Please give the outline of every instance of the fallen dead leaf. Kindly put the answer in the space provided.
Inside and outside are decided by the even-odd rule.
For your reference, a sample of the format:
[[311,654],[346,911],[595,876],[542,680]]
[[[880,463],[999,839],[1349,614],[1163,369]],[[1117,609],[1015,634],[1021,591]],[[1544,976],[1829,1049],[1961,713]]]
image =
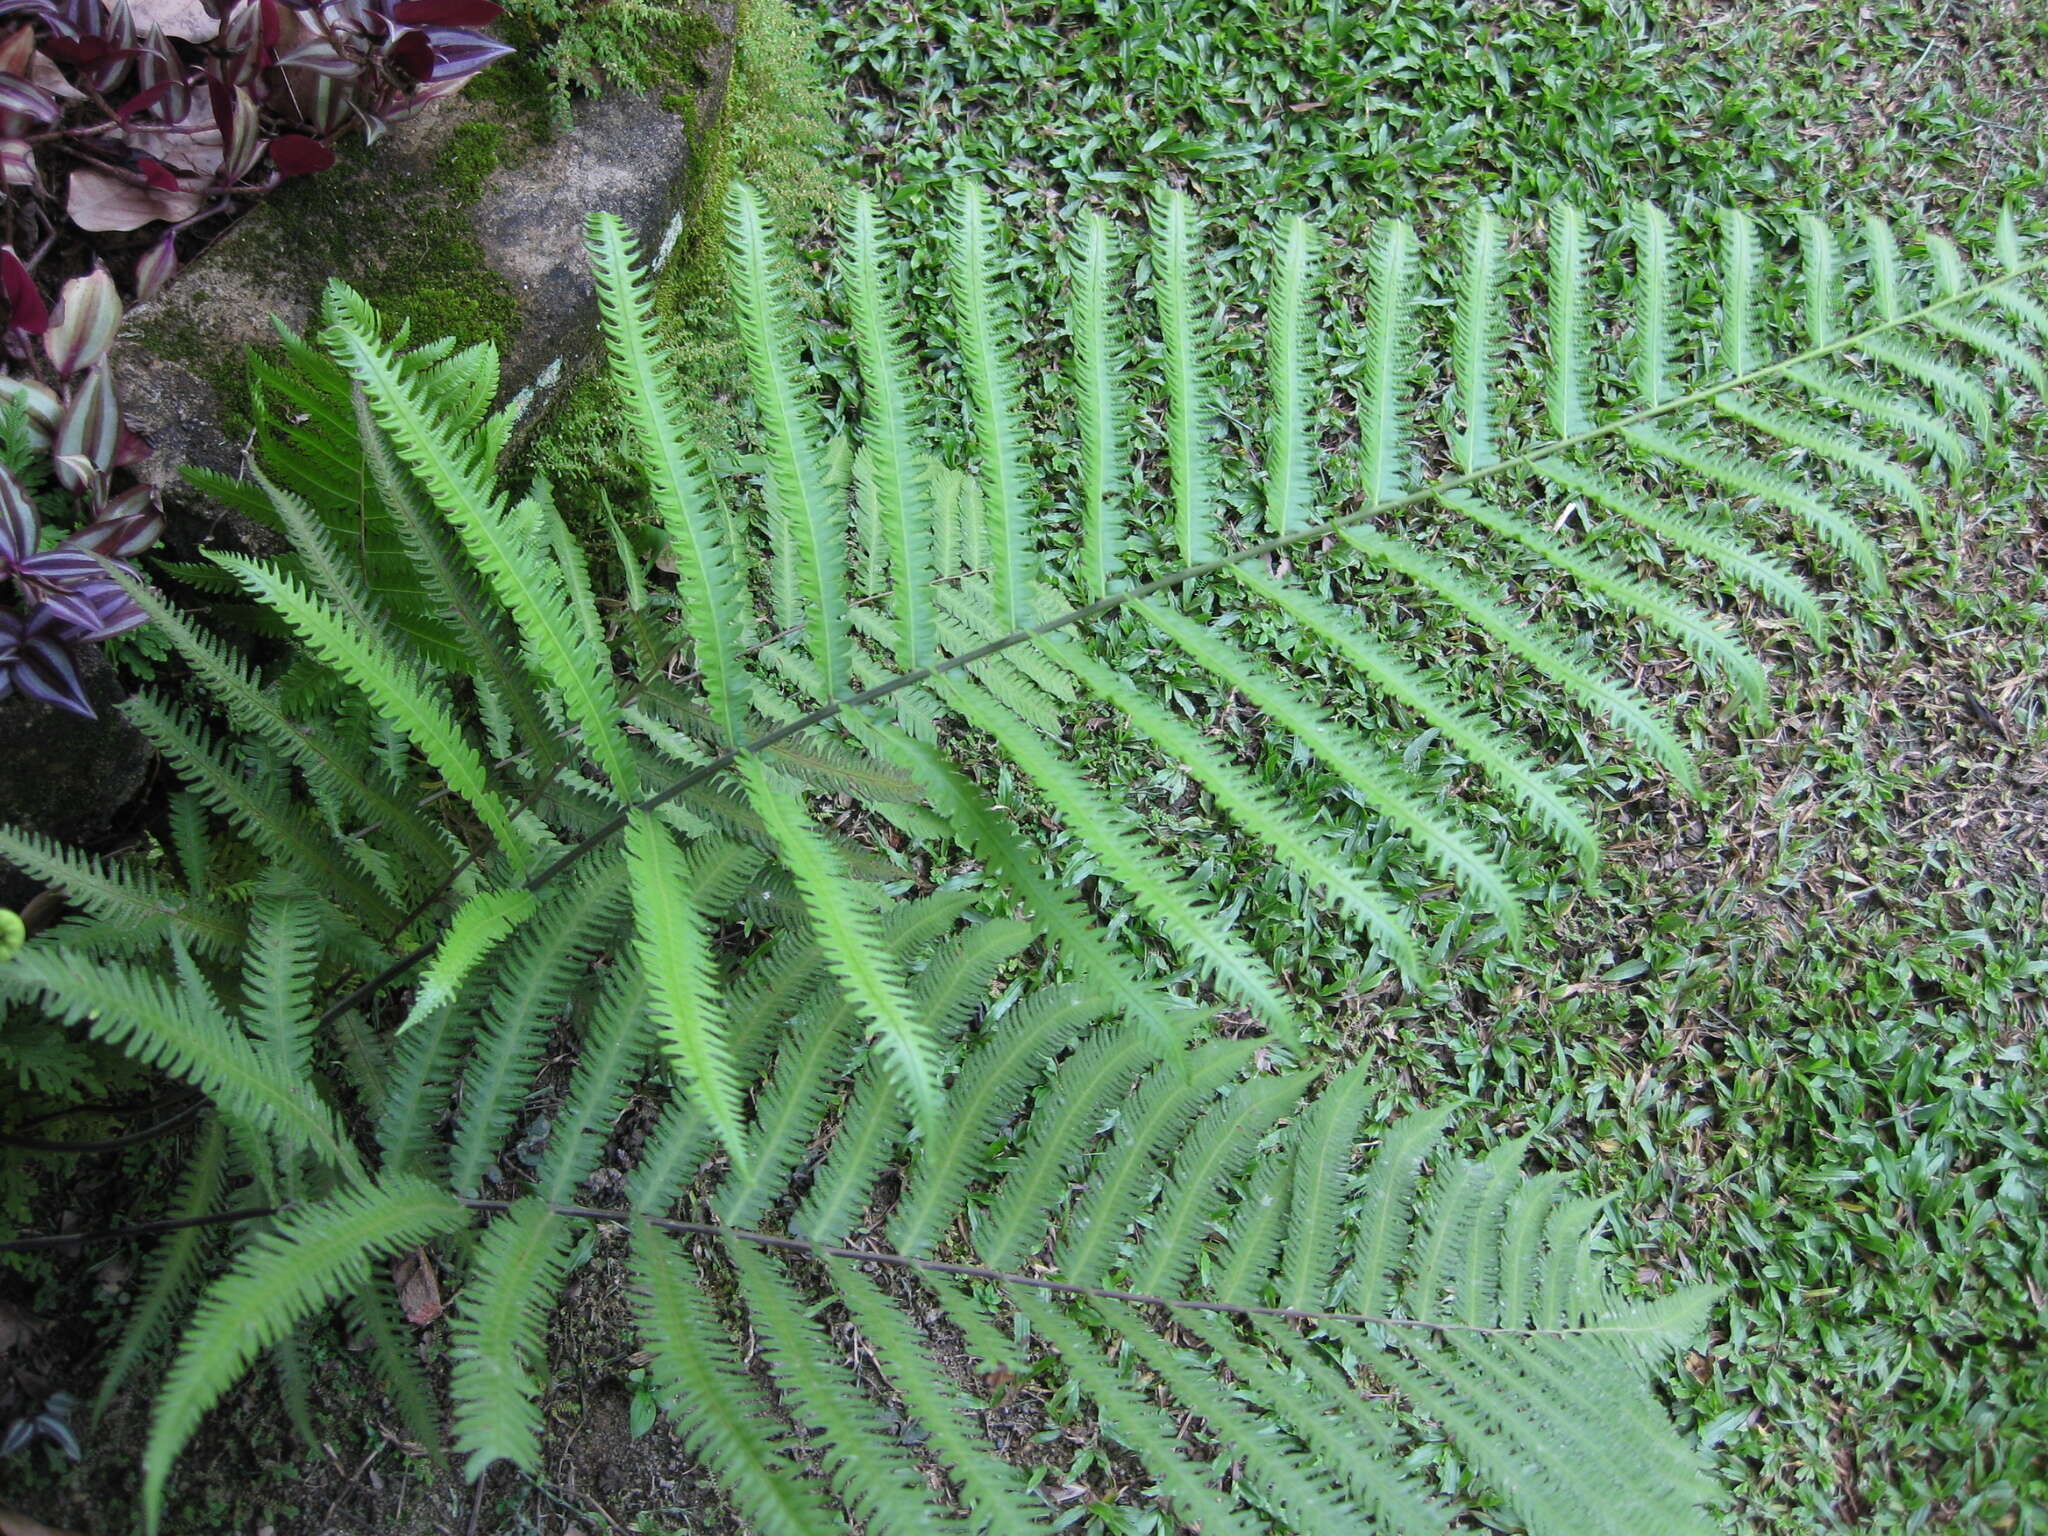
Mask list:
[[66,209],[73,224],[88,231],[128,231],[159,220],[183,220],[197,212],[203,200],[198,194],[130,184],[104,172],[83,168],[71,172]]
[[425,1326],[437,1320],[445,1310],[434,1269],[424,1247],[417,1247],[393,1259],[392,1278],[397,1288],[402,1312],[407,1321],[417,1326]]
[[[195,42],[210,41],[219,34],[220,23],[199,0],[130,0],[129,7],[137,32],[145,34],[152,25],[158,27],[168,36]],[[102,0],[108,9],[113,9],[109,0]]]

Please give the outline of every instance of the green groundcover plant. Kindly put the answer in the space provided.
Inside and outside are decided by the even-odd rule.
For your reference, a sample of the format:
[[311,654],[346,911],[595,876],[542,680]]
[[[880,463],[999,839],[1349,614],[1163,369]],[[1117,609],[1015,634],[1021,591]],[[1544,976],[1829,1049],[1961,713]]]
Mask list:
[[[1472,804],[1426,792],[1282,658],[1240,646],[1233,615],[1278,606],[1529,813],[1573,864],[1598,858],[1592,807],[1496,722],[1450,698],[1345,589],[1348,560],[1393,573],[1536,682],[1546,711],[1582,713],[1682,787],[1695,781],[1688,744],[1608,660],[1427,544],[1425,517],[1454,517],[1531,556],[1762,710],[1766,670],[1735,629],[1651,573],[1643,541],[1825,633],[1828,574],[1881,593],[1885,571],[1859,521],[1880,498],[1932,517],[1926,474],[1960,475],[1998,434],[2013,382],[2043,382],[2029,339],[2048,329],[2010,222],[1984,275],[1930,231],[1907,260],[1889,224],[1865,220],[1853,248],[1813,217],[1789,278],[1738,212],[1718,216],[1707,256],[1650,205],[1632,209],[1626,332],[1595,335],[1586,220],[1560,203],[1542,228],[1541,306],[1520,305],[1531,259],[1486,210],[1466,219],[1441,292],[1401,222],[1374,235],[1355,453],[1331,456],[1307,426],[1320,392],[1316,233],[1296,220],[1273,235],[1262,399],[1223,400],[1195,208],[1164,191],[1142,237],[1093,219],[1071,232],[1065,377],[1023,378],[994,210],[962,185],[945,234],[944,324],[912,338],[892,235],[857,197],[836,257],[845,336],[811,328],[753,193],[730,198],[731,268],[760,441],[731,485],[715,483],[688,432],[631,240],[606,216],[589,227],[611,373],[634,431],[675,589],[650,580],[616,528],[626,596],[607,603],[543,483],[515,496],[494,475],[507,430],[490,350],[395,341],[346,289],[263,382],[278,409],[256,495],[292,552],[210,560],[302,654],[274,679],[139,583],[126,582],[187,663],[205,712],[144,692],[127,709],[184,780],[158,866],[94,860],[9,832],[0,853],[68,890],[79,911],[0,968],[4,991],[187,1081],[209,1106],[148,1289],[106,1375],[109,1394],[176,1330],[144,1460],[144,1511],[156,1523],[178,1452],[211,1404],[260,1359],[303,1394],[303,1331],[341,1305],[423,1443],[440,1417],[385,1262],[426,1249],[461,1282],[447,1336],[452,1440],[468,1471],[540,1465],[546,1337],[580,1223],[607,1216],[631,1226],[641,1338],[666,1411],[751,1530],[1045,1529],[1056,1521],[984,1415],[1003,1380],[1042,1371],[1087,1406],[1181,1524],[1217,1532],[1446,1528],[1477,1509],[1539,1532],[1710,1530],[1716,1482],[1657,1399],[1657,1374],[1707,1323],[1710,1291],[1643,1295],[1608,1272],[1597,1199],[1523,1170],[1516,1141],[1470,1162],[1440,1146],[1452,1106],[1371,1128],[1362,1072],[1326,1076],[1287,984],[1151,831],[1074,765],[1072,736],[1114,711],[1372,948],[1412,975],[1429,967],[1395,875],[1416,864],[1458,889],[1461,921],[1520,935],[1520,898]],[[1303,767],[1286,787],[1262,780],[1090,621],[1115,611],[1218,680]],[[1507,343],[1543,371],[1541,420],[1521,420],[1502,381]],[[1518,509],[1539,484],[1577,499],[1579,535]],[[1258,422],[1256,465],[1225,462],[1223,418]],[[1133,462],[1139,413],[1162,422],[1162,463]],[[1703,506],[1670,490],[1675,471],[1726,492]]]

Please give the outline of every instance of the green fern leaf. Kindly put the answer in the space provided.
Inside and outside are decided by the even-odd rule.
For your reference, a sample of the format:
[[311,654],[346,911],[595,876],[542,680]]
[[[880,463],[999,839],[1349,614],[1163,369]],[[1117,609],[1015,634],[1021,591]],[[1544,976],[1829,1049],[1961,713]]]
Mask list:
[[1586,288],[1587,240],[1583,216],[1575,206],[1561,202],[1552,205],[1549,214],[1548,245],[1550,260],[1549,311],[1547,333],[1549,356],[1546,401],[1551,429],[1558,438],[1571,439],[1585,435],[1593,429],[1590,413],[1591,388],[1584,374],[1591,349]]
[[147,1276],[140,1289],[142,1299],[132,1312],[105,1367],[92,1411],[96,1423],[133,1371],[171,1333],[178,1312],[199,1280],[214,1233],[198,1219],[215,1210],[227,1170],[227,1138],[220,1118],[207,1118],[180,1174],[178,1193],[164,1213],[169,1222],[192,1221],[192,1225],[170,1231],[148,1260]]
[[1335,1267],[1339,1218],[1347,1191],[1357,1129],[1364,1112],[1368,1073],[1363,1063],[1326,1086],[1304,1119],[1296,1147],[1285,1262],[1280,1286],[1281,1306],[1295,1310],[1321,1307],[1330,1291]]
[[671,1241],[642,1226],[633,1235],[633,1265],[641,1330],[649,1345],[650,1369],[663,1390],[665,1410],[675,1419],[684,1448],[699,1459],[737,1503],[750,1525],[767,1536],[839,1536],[845,1525],[828,1511],[788,1449],[763,1389],[745,1365],[697,1280],[688,1274]]
[[1151,251],[1167,393],[1166,439],[1171,491],[1171,528],[1182,564],[1202,564],[1215,556],[1216,469],[1213,439],[1218,404],[1210,352],[1213,344],[1200,275],[1200,229],[1185,192],[1171,188],[1156,196],[1151,214],[1153,240]]
[[1451,438],[1452,459],[1461,471],[1472,474],[1498,462],[1491,411],[1498,349],[1505,329],[1506,306],[1499,299],[1507,255],[1507,235],[1489,208],[1476,203],[1460,226],[1460,257],[1452,346],[1455,403],[1464,421]]
[[153,1536],[162,1518],[164,1493],[173,1460],[205,1414],[258,1353],[284,1337],[295,1324],[364,1280],[373,1258],[402,1251],[467,1223],[467,1213],[449,1198],[416,1179],[393,1178],[380,1185],[348,1190],[288,1213],[245,1246],[231,1271],[203,1294],[157,1402],[143,1459],[142,1505],[145,1524]]
[[521,1201],[487,1228],[455,1310],[450,1347],[456,1445],[468,1455],[464,1474],[473,1482],[500,1459],[531,1473],[540,1469],[540,1368],[546,1364],[544,1323],[566,1278],[568,1250],[574,1230],[538,1198]]
[[964,181],[955,183],[951,197],[952,229],[946,283],[961,353],[981,478],[986,549],[997,613],[1006,631],[1024,623],[1039,565],[1036,548],[1036,505],[1026,481],[1024,427],[1017,401],[1018,385],[1011,317],[993,285],[994,217],[985,188]]
[[1671,324],[1671,226],[1668,218],[1656,204],[1645,200],[1631,206],[1629,225],[1636,256],[1635,328],[1635,379],[1638,396],[1649,407],[1659,407],[1671,395],[1672,353]]
[[866,455],[887,561],[892,606],[897,626],[896,662],[903,670],[921,666],[935,655],[929,608],[932,574],[930,530],[932,515],[921,444],[927,409],[914,390],[909,352],[899,317],[901,309],[872,194],[857,191],[847,225],[847,246],[842,265],[861,369]]
[[751,806],[762,818],[797,883],[827,965],[881,1047],[892,1078],[921,1122],[934,1120],[940,1103],[938,1043],[913,1008],[902,975],[887,959],[874,909],[865,895],[854,889],[842,861],[816,827],[800,799],[778,787],[759,758],[749,757],[738,764]]
[[1147,618],[1214,676],[1227,680],[1289,733],[1297,737],[1391,823],[1415,839],[1427,856],[1461,880],[1498,913],[1512,938],[1520,933],[1521,907],[1499,866],[1404,785],[1399,770],[1359,733],[1340,726],[1322,710],[1276,682],[1270,672],[1217,633],[1153,599],[1138,605]]
[[121,1050],[145,1066],[155,1066],[196,1086],[212,1098],[226,1117],[277,1135],[287,1148],[311,1151],[340,1171],[353,1174],[361,1164],[334,1114],[304,1078],[293,1075],[280,1060],[261,1051],[201,987],[173,988],[160,973],[110,960],[93,960],[78,950],[35,943],[0,968],[0,989],[18,998],[35,999],[54,1016]]
[[1265,439],[1266,522],[1269,533],[1282,537],[1315,521],[1314,456],[1309,421],[1310,374],[1307,353],[1315,344],[1315,329],[1310,309],[1314,295],[1317,252],[1316,236],[1305,220],[1293,216],[1284,225],[1275,248],[1272,308],[1268,318],[1267,378],[1270,407]]
[[1078,647],[1047,636],[1035,642],[1084,681],[1101,700],[1117,709],[1209,789],[1233,818],[1264,841],[1348,911],[1406,975],[1418,974],[1420,963],[1410,933],[1384,897],[1366,887],[1344,865],[1346,856],[1307,825],[1267,786],[1229,760],[1192,726],[1131,686],[1129,680],[1097,662]]
[[1125,488],[1131,416],[1123,358],[1126,342],[1113,305],[1115,245],[1110,222],[1099,213],[1088,216],[1075,242],[1080,253],[1073,265],[1072,386],[1078,409],[1077,433],[1080,464],[1081,571],[1083,589],[1091,599],[1105,596],[1118,582],[1123,565],[1127,515],[1121,503]]
[[535,912],[538,904],[532,892],[522,887],[486,888],[467,898],[448,920],[434,955],[423,974],[412,1005],[397,1032],[402,1034],[432,1013],[452,1002],[460,988],[486,957]]
[[232,552],[209,551],[209,557],[234,574],[253,595],[286,619],[314,653],[344,676],[394,727],[404,733],[439,774],[478,812],[514,866],[524,863],[528,842],[514,827],[511,810],[488,782],[488,769],[479,752],[466,740],[438,691],[368,635],[353,630],[331,607],[309,594],[288,574]]
[[1114,1151],[1101,1162],[1086,1192],[1062,1226],[1062,1238],[1055,1252],[1055,1267],[1067,1277],[1085,1284],[1099,1283],[1115,1260],[1143,1197],[1160,1176],[1159,1161],[1224,1084],[1236,1079],[1251,1059],[1255,1048],[1242,1042],[1216,1042],[1155,1068],[1123,1114]]
[[844,692],[848,668],[845,503],[830,487],[824,460],[824,430],[816,402],[802,384],[796,325],[773,234],[758,192],[738,183],[728,193],[725,212],[731,269],[736,277],[735,300],[754,396],[760,407],[768,452],[768,484],[793,536],[809,648],[829,698]]
[[627,832],[627,864],[635,918],[636,950],[650,986],[655,1019],[666,1049],[692,1099],[706,1115],[737,1164],[746,1161],[746,1140],[742,1124],[740,1083],[729,1051],[728,1032],[704,915],[694,902],[687,884],[687,868],[667,829],[648,813],[635,812]]

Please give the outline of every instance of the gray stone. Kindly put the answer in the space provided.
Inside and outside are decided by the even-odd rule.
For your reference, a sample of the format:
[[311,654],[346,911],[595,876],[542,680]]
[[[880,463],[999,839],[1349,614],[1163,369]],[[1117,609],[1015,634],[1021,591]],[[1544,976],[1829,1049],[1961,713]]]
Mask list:
[[[98,718],[86,719],[59,708],[13,695],[0,704],[0,822],[85,847],[103,846],[145,784],[155,755],[150,743],[116,710],[123,693],[109,663],[96,649],[85,648],[80,657],[82,681]],[[0,858],[0,907],[21,908],[43,887]]]
[[[702,83],[685,115],[670,111],[659,97],[613,94],[579,104],[573,128],[528,146],[484,177],[450,175],[450,154],[468,124],[490,125],[502,136],[529,132],[517,112],[465,94],[434,105],[372,147],[347,149],[333,170],[289,184],[243,217],[156,300],[132,311],[113,356],[123,409],[155,450],[139,473],[165,487],[175,513],[201,510],[179,486],[178,470],[187,463],[234,474],[243,460],[241,359],[248,347],[274,341],[269,316],[304,330],[331,275],[350,281],[377,300],[392,276],[428,315],[484,306],[502,334],[504,394],[534,386],[539,407],[589,360],[596,336],[594,294],[582,241],[586,216],[597,209],[620,215],[651,256],[679,221],[697,147],[720,118],[731,60],[733,9],[729,1],[708,8],[721,42],[699,54]],[[543,413],[529,407],[523,425]]]

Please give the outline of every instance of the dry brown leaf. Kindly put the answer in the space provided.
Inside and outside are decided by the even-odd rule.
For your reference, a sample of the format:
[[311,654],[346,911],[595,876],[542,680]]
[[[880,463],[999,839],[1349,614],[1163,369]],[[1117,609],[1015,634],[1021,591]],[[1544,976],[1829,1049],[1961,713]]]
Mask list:
[[0,1506],[0,1536],[76,1536],[76,1533],[62,1532],[6,1508]]
[[66,211],[75,226],[90,231],[127,231],[156,221],[185,219],[197,212],[203,201],[199,194],[134,185],[94,169],[82,168],[71,172]]
[[[210,41],[218,35],[220,23],[199,0],[130,0],[130,9],[138,34],[146,34],[153,24],[169,36],[196,42]],[[109,0],[102,1],[111,10]]]
[[392,1278],[397,1288],[401,1310],[406,1320],[417,1326],[426,1326],[440,1317],[444,1310],[437,1277],[425,1248],[417,1247],[392,1260]]
[[220,170],[224,157],[221,135],[205,93],[195,93],[198,97],[184,119],[161,129],[139,122],[129,124],[118,136],[141,155],[152,158],[177,171],[210,179]]

